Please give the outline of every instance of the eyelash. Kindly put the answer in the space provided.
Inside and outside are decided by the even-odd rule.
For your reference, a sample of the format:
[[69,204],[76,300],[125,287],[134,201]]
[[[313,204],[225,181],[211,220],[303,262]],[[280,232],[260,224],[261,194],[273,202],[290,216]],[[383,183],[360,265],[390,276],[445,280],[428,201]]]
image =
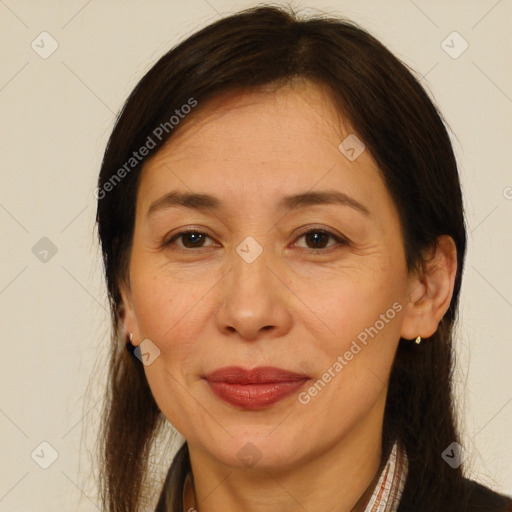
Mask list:
[[[301,233],[297,237],[297,239],[312,233],[320,233],[328,236],[334,239],[338,244],[327,248],[311,249],[313,248],[302,248],[313,253],[328,253],[341,247],[338,246],[347,246],[352,243],[345,237],[338,236],[328,230],[317,228],[310,228],[310,229]],[[194,234],[205,235],[209,238],[211,238],[208,234],[197,229],[187,229],[175,234],[169,239],[165,236],[159,244],[161,248],[170,247],[173,243],[176,240],[184,235],[192,233]],[[187,252],[193,251],[197,252],[202,249],[206,249],[209,247],[203,247],[191,248],[181,247],[177,250]]]

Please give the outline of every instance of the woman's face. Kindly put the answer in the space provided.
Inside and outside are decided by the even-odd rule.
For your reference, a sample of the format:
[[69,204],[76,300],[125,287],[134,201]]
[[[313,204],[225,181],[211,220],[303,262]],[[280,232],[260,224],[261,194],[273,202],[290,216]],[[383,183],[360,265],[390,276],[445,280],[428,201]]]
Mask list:
[[[388,378],[403,326],[411,283],[407,271],[398,214],[372,156],[358,144],[347,124],[341,122],[325,90],[311,83],[284,87],[274,92],[233,94],[204,106],[201,112],[144,165],[138,192],[135,227],[129,272],[130,284],[122,290],[126,307],[125,328],[134,334],[134,345],[147,339],[141,347],[147,363],[144,367],[151,390],[162,412],[196,450],[231,467],[247,465],[250,458],[263,468],[292,467],[351,441],[380,437]],[[304,380],[264,386],[212,385],[204,377],[214,371],[231,365],[247,369],[272,366],[308,377]],[[170,193],[212,196],[208,201],[190,199],[185,206],[170,199]],[[213,392],[228,388],[228,402]],[[345,139],[344,153],[338,148]],[[195,233],[178,235],[186,229]]]

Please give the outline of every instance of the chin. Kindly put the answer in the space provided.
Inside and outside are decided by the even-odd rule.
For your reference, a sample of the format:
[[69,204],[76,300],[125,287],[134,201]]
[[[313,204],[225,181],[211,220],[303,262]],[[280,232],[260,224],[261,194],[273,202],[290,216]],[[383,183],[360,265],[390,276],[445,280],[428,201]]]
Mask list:
[[230,467],[272,471],[279,470],[285,470],[295,467],[306,454],[302,451],[306,448],[298,437],[296,441],[286,430],[282,430],[281,435],[277,435],[277,431],[269,435],[276,426],[262,430],[261,428],[251,434],[245,426],[243,433],[237,434],[233,428],[228,429],[233,437],[228,439],[223,443],[218,444],[209,450],[213,457]]

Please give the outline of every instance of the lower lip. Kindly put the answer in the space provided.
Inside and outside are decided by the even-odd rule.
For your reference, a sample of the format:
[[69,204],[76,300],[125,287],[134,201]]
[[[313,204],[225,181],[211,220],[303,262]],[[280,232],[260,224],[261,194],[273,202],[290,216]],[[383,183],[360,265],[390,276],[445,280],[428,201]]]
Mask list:
[[307,378],[299,381],[280,382],[256,384],[234,384],[223,382],[213,382],[207,381],[214,394],[226,402],[234,406],[252,410],[263,409],[297,392],[307,382]]

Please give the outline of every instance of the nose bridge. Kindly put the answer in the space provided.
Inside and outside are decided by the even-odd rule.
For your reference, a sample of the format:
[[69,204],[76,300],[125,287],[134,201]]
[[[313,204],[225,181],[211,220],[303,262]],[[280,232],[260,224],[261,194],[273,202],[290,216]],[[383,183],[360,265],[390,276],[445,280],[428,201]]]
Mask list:
[[270,269],[271,265],[271,251],[269,238],[261,235],[259,242],[255,236],[247,236],[236,246],[232,256],[232,264],[230,274],[223,286],[221,304],[218,316],[219,328],[223,330],[237,331],[244,339],[254,339],[260,331],[267,330],[271,327],[283,327],[286,317],[284,304],[280,304],[279,281]]
[[262,255],[264,251],[263,244],[266,244],[266,253],[269,249],[268,243],[268,237],[265,237],[267,240],[263,240],[264,236],[258,236],[259,242],[255,237],[251,236],[247,236],[238,245],[235,250],[238,256],[249,266],[259,259],[261,260],[260,256]]
[[271,250],[268,241],[268,237],[264,240],[264,236],[259,236],[259,241],[253,236],[247,236],[236,247],[233,256],[233,265],[230,285],[234,294],[240,293],[239,300],[245,301],[248,298],[258,298],[260,301],[265,300],[272,285],[268,282],[270,272],[268,267],[270,254]]

